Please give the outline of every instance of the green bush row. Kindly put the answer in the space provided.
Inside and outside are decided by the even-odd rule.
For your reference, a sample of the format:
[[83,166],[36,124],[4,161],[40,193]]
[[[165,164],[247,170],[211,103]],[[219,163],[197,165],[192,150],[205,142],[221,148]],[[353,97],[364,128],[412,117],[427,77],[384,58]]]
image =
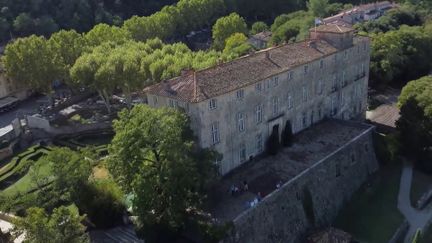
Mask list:
[[42,156],[50,152],[49,148],[44,147],[39,145],[37,145],[27,149],[30,151],[26,151],[13,158],[11,162],[10,163],[8,163],[13,165],[9,170],[5,170],[4,172],[0,174],[0,183],[14,175],[18,172],[20,172],[20,174],[23,174],[23,170],[27,170],[29,167],[31,163],[30,161],[36,161]]
[[0,168],[0,177],[7,173],[11,170],[17,165],[19,160],[29,154],[33,153],[42,146],[38,145],[34,145],[23,152],[12,158],[7,164]]

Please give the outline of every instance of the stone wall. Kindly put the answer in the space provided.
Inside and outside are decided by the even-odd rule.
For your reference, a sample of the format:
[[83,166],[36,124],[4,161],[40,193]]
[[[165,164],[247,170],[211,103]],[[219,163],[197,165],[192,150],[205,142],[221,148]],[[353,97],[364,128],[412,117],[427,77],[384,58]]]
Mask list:
[[234,228],[229,237],[224,242],[301,242],[302,238],[309,229],[322,227],[330,225],[336,217],[339,211],[361,185],[366,181],[370,174],[378,170],[378,165],[372,145],[372,138],[373,126],[349,142],[284,184],[281,188],[265,197],[257,206],[242,213],[233,220]]

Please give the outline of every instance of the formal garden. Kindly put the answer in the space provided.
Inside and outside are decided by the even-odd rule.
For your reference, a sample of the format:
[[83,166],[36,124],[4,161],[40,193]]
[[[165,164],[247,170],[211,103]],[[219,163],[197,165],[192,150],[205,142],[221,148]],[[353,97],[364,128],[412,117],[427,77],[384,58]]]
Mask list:
[[[0,199],[1,211],[21,215],[29,208],[34,206],[46,208],[48,210],[61,206],[78,208],[80,213],[86,213],[88,226],[99,228],[110,227],[122,222],[122,216],[125,211],[123,195],[118,187],[113,181],[105,166],[105,157],[108,153],[107,147],[113,136],[112,131],[96,131],[91,133],[60,137],[54,139],[52,143],[39,143],[16,153],[13,157],[7,158],[0,162]],[[83,159],[88,163],[82,163]]]

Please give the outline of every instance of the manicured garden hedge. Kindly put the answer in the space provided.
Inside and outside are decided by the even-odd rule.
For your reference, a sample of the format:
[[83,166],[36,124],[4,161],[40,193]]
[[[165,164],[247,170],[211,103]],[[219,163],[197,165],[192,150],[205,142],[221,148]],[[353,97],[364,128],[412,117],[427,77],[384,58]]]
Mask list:
[[39,145],[35,145],[11,159],[11,161],[0,169],[0,183],[8,179],[12,176],[31,160],[31,161],[35,161],[45,154],[47,154],[50,150],[49,148]]

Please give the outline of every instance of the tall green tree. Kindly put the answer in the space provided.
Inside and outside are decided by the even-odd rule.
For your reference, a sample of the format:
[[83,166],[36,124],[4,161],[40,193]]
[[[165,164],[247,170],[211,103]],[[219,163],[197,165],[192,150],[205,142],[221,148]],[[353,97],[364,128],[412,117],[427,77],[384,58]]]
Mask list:
[[52,214],[48,214],[43,208],[30,208],[26,210],[27,216],[23,218],[19,218],[14,222],[15,224],[14,234],[16,235],[25,234],[25,241],[36,243],[57,242],[82,243],[89,242],[89,238],[85,231],[85,227],[80,222],[84,220],[84,216],[80,216],[77,207],[66,207],[62,206],[53,210]]
[[112,76],[109,69],[112,68],[107,64],[107,60],[106,58],[111,52],[114,48],[114,43],[106,43],[94,49],[92,53],[87,53],[79,57],[70,71],[72,81],[76,86],[81,87],[86,87],[93,90],[97,91],[99,95],[105,104],[107,109],[110,114],[111,112],[111,106],[110,99],[114,90],[118,85],[116,77]]
[[307,3],[307,7],[310,12],[316,17],[318,17],[322,18],[326,16],[326,10],[328,9],[329,1],[327,0],[309,0]]
[[110,158],[108,162],[108,168],[115,179],[126,193],[133,194],[133,211],[145,227],[157,226],[177,230],[182,227],[193,211],[201,209],[204,187],[214,178],[215,170],[212,162],[216,154],[207,150],[198,149],[193,139],[187,115],[177,110],[168,108],[156,109],[143,105],[138,105],[129,110],[124,110],[119,113],[119,119],[114,121],[113,126],[116,134],[109,148]]
[[248,41],[247,37],[244,34],[240,33],[236,33],[227,38],[226,40],[225,47],[223,51],[223,55],[225,60],[231,60],[246,54],[252,50],[252,46]]
[[110,42],[118,44],[122,44],[131,39],[130,33],[124,29],[114,26],[110,26],[106,24],[99,24],[95,26],[88,32],[84,36],[87,44],[91,47],[95,47],[100,45],[106,42]]
[[265,22],[259,21],[257,22],[256,22],[252,25],[250,33],[252,35],[254,35],[261,32],[269,30],[269,27]]
[[73,30],[66,31],[62,30],[53,34],[48,41],[48,45],[50,49],[54,56],[53,62],[60,70],[59,77],[68,84],[72,84],[70,77],[70,70],[76,61],[82,54],[86,49],[86,42],[82,35]]
[[50,94],[52,90],[52,82],[58,79],[60,75],[59,67],[55,62],[54,53],[49,47],[45,38],[33,35],[25,38],[20,38],[6,46],[5,53],[2,58],[7,74],[12,80],[23,83],[28,87],[43,93]]
[[416,158],[418,165],[428,172],[432,173],[432,77],[426,76],[417,80],[411,81],[403,88],[400,97],[399,95],[398,105],[400,109],[400,117],[396,124],[400,134],[402,148],[404,152]]
[[225,44],[225,40],[233,34],[236,33],[240,33],[247,34],[247,26],[244,19],[234,12],[229,15],[224,17],[219,18],[213,26],[212,31],[213,43],[213,47],[217,50],[223,50]]

